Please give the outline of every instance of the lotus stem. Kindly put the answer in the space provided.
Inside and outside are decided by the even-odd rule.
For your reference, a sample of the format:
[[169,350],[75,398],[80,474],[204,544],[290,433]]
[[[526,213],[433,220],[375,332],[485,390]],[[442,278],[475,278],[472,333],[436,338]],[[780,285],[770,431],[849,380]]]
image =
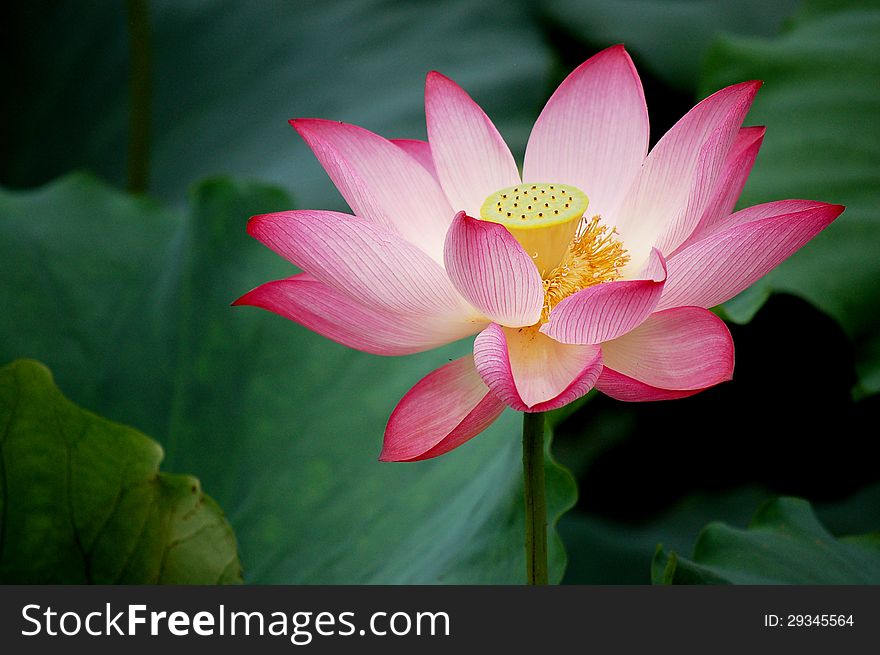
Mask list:
[[130,63],[129,68],[129,119],[127,172],[128,174],[127,187],[131,193],[143,193],[147,189],[149,169],[150,124],[152,83],[152,37],[149,16],[149,0],[127,0]]
[[544,464],[544,445],[545,415],[540,412],[530,413],[526,411],[523,415],[523,460],[525,517],[526,581],[528,585],[548,585],[547,532],[547,509]]

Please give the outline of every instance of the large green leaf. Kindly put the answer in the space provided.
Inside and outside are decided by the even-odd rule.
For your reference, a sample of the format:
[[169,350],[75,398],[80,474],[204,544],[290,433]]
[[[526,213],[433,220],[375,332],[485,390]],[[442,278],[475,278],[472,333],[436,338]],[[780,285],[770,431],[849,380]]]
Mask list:
[[[402,0],[267,0],[262,2],[151,0],[154,64],[151,192],[165,199],[182,200],[189,184],[208,175],[231,174],[271,181],[295,190],[304,207],[340,206],[339,197],[307,148],[286,123],[292,117],[311,116],[355,122],[389,137],[424,138],[423,84],[426,73],[435,68],[457,79],[482,103],[519,154],[549,88],[550,52],[524,0],[453,0],[441,3],[415,3]],[[4,16],[13,58],[9,65],[9,115],[0,125],[3,147],[0,182],[21,187],[42,184],[74,168],[88,168],[121,185],[125,178],[128,95],[128,44],[125,3],[67,1],[15,3]]]
[[[412,583],[453,582],[520,583],[524,578],[519,422],[510,411],[485,433],[448,455],[424,463],[388,464],[377,462],[385,422],[400,396],[425,373],[470,349],[468,342],[405,358],[383,358],[348,350],[279,317],[253,308],[229,308],[234,297],[264,281],[293,274],[293,267],[245,235],[244,226],[248,215],[288,207],[291,201],[272,188],[217,180],[196,187],[189,216],[166,212],[151,202],[129,198],[86,176],[72,176],[34,192],[0,193],[0,304],[0,358],[35,356],[51,365],[60,386],[78,402],[154,434],[167,449],[169,467],[195,472],[227,511],[238,538],[247,580],[254,582]],[[575,488],[568,474],[548,460],[548,482],[553,522],[574,502]],[[552,537],[552,578],[561,579],[565,558],[559,539]]]
[[216,584],[242,581],[234,534],[216,503],[201,492],[199,481],[192,476],[172,475],[157,472],[163,450],[144,434],[81,409],[61,395],[47,369],[36,361],[18,360],[0,370],[0,583],[33,583]]
[[657,584],[880,584],[880,532],[836,540],[821,524],[807,501],[785,497],[770,501],[761,507],[746,530],[737,529],[722,523],[711,523],[700,534],[690,560],[658,548],[652,567],[652,580]]
[[[720,521],[732,525],[747,525],[754,512],[754,508],[773,497],[772,492],[754,485],[729,491],[713,493],[701,492],[686,496],[658,515],[639,522],[615,520],[589,512],[574,510],[565,514],[559,524],[559,530],[566,547],[568,559],[564,582],[574,584],[647,584],[651,578],[651,562],[659,543],[668,552],[691,553],[695,536],[707,523]],[[831,501],[813,505],[819,519],[833,534],[855,534],[878,529],[880,525],[880,484],[874,484],[843,500]]]
[[746,523],[757,504],[769,497],[768,491],[752,486],[721,494],[697,493],[684,498],[656,517],[641,523],[625,523],[582,511],[573,511],[566,514],[560,522],[559,530],[567,549],[569,560],[564,582],[574,584],[648,584],[651,576],[650,566],[652,557],[660,542],[669,550],[686,551],[690,549],[695,535],[707,522],[721,520],[733,523]]
[[726,307],[728,318],[746,321],[773,290],[799,294],[838,320],[855,343],[862,392],[880,392],[880,328],[876,309],[880,301],[880,157],[880,47],[880,5],[877,1],[842,3],[831,0],[811,0],[784,35],[770,40],[736,38],[723,39],[709,54],[702,85],[705,93],[729,83],[755,78],[765,81],[747,121],[768,126],[763,148],[742,197],[742,206],[784,198],[810,198],[847,205],[846,212],[818,238]]
[[702,58],[714,39],[723,34],[755,35],[768,36],[776,34],[782,23],[799,4],[799,0],[779,0],[772,2],[760,0],[617,0],[541,0],[542,9],[561,31],[598,49],[622,41],[639,59],[639,63],[673,87],[692,92],[697,89]]

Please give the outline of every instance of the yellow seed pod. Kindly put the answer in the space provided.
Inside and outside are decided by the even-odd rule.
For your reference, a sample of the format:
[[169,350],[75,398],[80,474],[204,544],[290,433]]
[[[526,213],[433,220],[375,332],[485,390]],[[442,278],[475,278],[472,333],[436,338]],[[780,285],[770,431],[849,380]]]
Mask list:
[[528,183],[502,189],[489,196],[481,206],[480,219],[504,225],[533,259],[542,277],[554,269],[562,260],[588,207],[588,197],[581,191],[571,185],[542,183]]

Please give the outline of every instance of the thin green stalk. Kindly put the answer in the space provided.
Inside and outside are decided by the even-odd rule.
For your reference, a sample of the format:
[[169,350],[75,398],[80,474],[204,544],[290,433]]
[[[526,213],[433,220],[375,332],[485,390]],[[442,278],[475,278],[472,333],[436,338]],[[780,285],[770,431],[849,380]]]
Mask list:
[[149,168],[150,121],[152,82],[152,38],[149,17],[149,0],[127,0],[128,14],[130,65],[129,75],[130,81],[128,149],[128,190],[134,193],[142,193],[147,189]]
[[525,540],[527,585],[548,585],[547,530],[547,510],[544,465],[544,443],[545,417],[543,413],[533,413],[525,412],[523,416],[523,461],[525,512]]

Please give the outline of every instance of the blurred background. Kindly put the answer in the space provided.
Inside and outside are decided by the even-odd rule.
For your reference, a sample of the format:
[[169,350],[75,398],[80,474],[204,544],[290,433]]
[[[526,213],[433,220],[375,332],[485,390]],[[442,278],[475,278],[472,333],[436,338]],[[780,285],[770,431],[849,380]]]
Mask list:
[[0,127],[0,366],[26,356],[47,364],[62,392],[82,407],[143,431],[164,447],[163,470],[194,474],[226,513],[237,538],[246,582],[273,583],[519,582],[522,568],[518,415],[509,412],[485,434],[437,461],[398,465],[377,463],[385,421],[402,393],[431,369],[469,350],[469,342],[396,360],[352,352],[273,315],[228,304],[255,285],[296,271],[244,234],[249,215],[295,207],[347,209],[330,181],[286,120],[317,116],[355,123],[390,138],[424,138],[423,77],[434,68],[455,79],[487,111],[520,162],[531,125],[557,84],[584,59],[613,43],[624,42],[645,84],[653,143],[697,101],[722,86],[752,78],[766,81],[745,124],[767,126],[767,136],[739,206],[786,198],[807,198],[848,205],[844,215],[812,243],[740,297],[718,309],[733,333],[738,355],[734,381],[689,399],[657,404],[622,404],[595,394],[557,416],[550,493],[560,541],[554,537],[554,576],[568,583],[648,583],[656,546],[690,556],[702,528],[715,520],[743,529],[763,501],[782,494],[806,498],[834,536],[880,530],[880,184],[880,3],[821,0],[509,0],[406,2],[401,0],[73,2],[7,2],[2,10],[4,112]]

